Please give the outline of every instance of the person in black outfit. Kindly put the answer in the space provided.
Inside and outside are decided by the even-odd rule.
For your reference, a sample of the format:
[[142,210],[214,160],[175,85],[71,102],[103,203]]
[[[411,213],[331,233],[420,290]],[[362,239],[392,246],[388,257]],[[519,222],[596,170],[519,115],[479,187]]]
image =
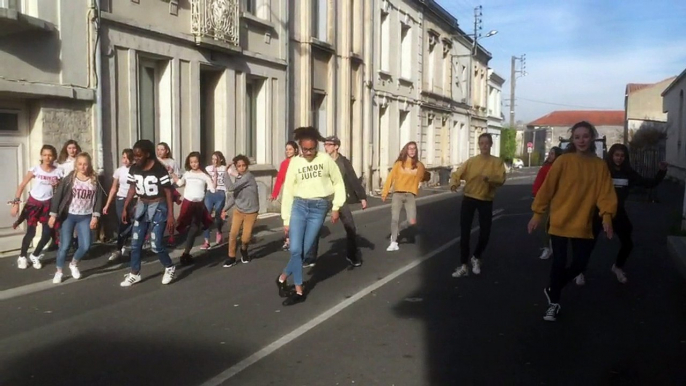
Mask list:
[[[341,207],[339,212],[341,221],[345,229],[347,237],[347,252],[346,259],[352,267],[358,267],[362,265],[362,260],[359,254],[357,243],[357,236],[356,227],[350,205],[360,203],[363,210],[367,208],[367,196],[364,188],[360,182],[350,161],[338,151],[341,143],[339,138],[335,136],[326,137],[324,144],[325,150],[334,160],[338,166],[344,181],[347,197],[346,204]],[[319,239],[318,237],[308,255],[303,267],[310,267],[314,266],[318,253]]]
[[[668,166],[667,162],[660,162],[659,170],[654,178],[645,178],[640,175],[631,167],[628,148],[622,144],[613,144],[606,155],[606,161],[612,177],[618,201],[617,214],[613,220],[613,227],[621,245],[615,263],[611,269],[616,276],[618,281],[623,284],[628,281],[623,268],[633,248],[633,242],[632,235],[633,227],[625,207],[625,203],[629,195],[631,188],[636,187],[652,188],[658,185],[665,177]],[[596,241],[602,228],[600,216],[595,216],[593,227]],[[576,277],[577,285],[584,285],[583,273]]]

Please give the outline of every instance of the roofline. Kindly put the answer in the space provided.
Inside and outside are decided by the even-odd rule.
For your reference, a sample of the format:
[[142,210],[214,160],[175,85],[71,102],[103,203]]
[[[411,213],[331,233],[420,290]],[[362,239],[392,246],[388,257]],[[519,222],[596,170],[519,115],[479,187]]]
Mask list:
[[686,77],[686,69],[683,70],[685,71],[683,71],[673,80],[661,94],[662,97],[664,97],[666,93],[667,93],[679,82],[685,77]]
[[489,74],[489,78],[495,78],[493,80],[501,84],[501,85],[505,83],[506,79],[500,75],[491,68],[492,71],[490,75]]
[[416,0],[422,5],[426,7],[433,14],[446,24],[452,29],[457,28],[458,24],[457,19],[434,0]]

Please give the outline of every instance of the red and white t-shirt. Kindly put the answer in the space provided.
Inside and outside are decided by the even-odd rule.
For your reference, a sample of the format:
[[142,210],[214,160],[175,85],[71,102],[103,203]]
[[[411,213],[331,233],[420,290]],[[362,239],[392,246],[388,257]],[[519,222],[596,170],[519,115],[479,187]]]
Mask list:
[[54,187],[61,178],[63,178],[63,170],[59,168],[56,168],[49,172],[44,171],[40,165],[34,167],[29,170],[34,176],[34,180],[32,188],[30,191],[30,196],[39,201],[45,201],[49,200],[53,197]]
[[82,181],[77,178],[74,178],[74,182],[72,190],[72,199],[70,204],[68,213],[75,215],[85,215],[92,214],[95,200],[96,184],[90,180]]

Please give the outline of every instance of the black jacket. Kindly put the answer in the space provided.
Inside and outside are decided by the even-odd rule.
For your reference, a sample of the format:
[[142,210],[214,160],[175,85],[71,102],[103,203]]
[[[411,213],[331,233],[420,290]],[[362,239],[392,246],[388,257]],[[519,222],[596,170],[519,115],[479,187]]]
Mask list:
[[351,163],[345,156],[339,154],[335,161],[339,168],[344,181],[347,196],[346,203],[349,204],[354,204],[358,203],[362,200],[366,200],[367,196],[364,188],[357,177],[357,176]]
[[666,175],[666,171],[662,170],[659,171],[654,178],[645,178],[640,175],[633,169],[625,170],[618,170],[612,167],[610,171],[618,201],[618,209],[623,209],[627,198],[628,198],[631,188],[636,187],[652,188],[658,185],[663,180]]
[[[73,171],[60,181],[51,200],[50,211],[50,216],[56,216],[58,219],[63,220],[67,217],[69,208],[72,198],[72,191],[76,172]],[[93,217],[100,217],[103,209],[104,199],[103,189],[96,177],[96,184],[95,197],[93,209]]]

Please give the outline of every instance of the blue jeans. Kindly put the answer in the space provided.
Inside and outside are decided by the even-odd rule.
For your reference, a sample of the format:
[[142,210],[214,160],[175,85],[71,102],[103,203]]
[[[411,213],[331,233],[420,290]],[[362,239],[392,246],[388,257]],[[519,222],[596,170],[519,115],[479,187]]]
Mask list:
[[80,215],[68,214],[67,218],[62,223],[60,229],[60,242],[56,262],[57,269],[63,269],[67,254],[72,243],[72,239],[75,229],[79,240],[78,247],[74,255],[73,259],[78,262],[88,251],[91,245],[91,236],[90,223],[92,218],[92,214]]
[[307,199],[295,198],[293,203],[289,227],[290,249],[291,257],[284,271],[287,276],[293,275],[294,285],[303,285],[303,274],[302,269],[304,253],[312,248],[318,236],[326,215],[330,208],[330,201],[323,199]]
[[119,225],[118,229],[117,246],[117,250],[121,250],[123,247],[126,241],[131,234],[133,226],[131,221],[127,224],[122,223],[121,219],[124,209],[125,198],[121,197],[117,197],[115,203],[117,219]]
[[169,267],[173,265],[163,240],[167,221],[168,210],[166,202],[162,201],[160,202],[146,203],[141,200],[139,200],[136,206],[134,216],[129,220],[133,222],[132,237],[131,264],[131,272],[135,274],[139,274],[141,267],[141,259],[143,243],[148,230],[152,225],[150,241],[152,250],[158,255],[159,260],[165,268]]
[[[224,207],[226,198],[226,192],[223,190],[218,190],[214,193],[208,192],[205,198],[205,205],[207,209],[210,214],[214,211],[214,218],[216,227],[218,233],[221,233],[223,224],[224,223],[221,217],[221,213]],[[205,239],[209,239],[210,235],[210,230],[208,227],[203,234]]]

